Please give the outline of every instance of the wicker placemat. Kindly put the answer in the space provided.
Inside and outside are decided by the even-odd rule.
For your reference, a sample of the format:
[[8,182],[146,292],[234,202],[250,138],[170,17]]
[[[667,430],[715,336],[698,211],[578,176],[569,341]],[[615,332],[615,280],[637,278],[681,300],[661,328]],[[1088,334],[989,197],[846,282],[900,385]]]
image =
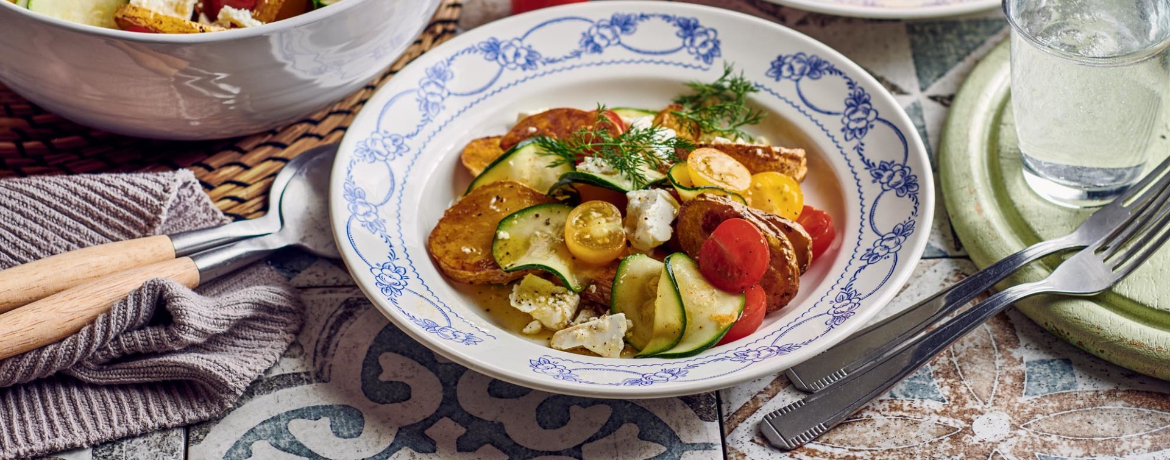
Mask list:
[[237,139],[197,142],[180,142],[149,140],[116,135],[84,127],[42,110],[0,84],[0,178],[31,175],[168,170],[187,168],[193,171],[217,206],[231,217],[238,219],[257,217],[265,212],[267,190],[276,173],[290,159],[315,146],[339,141],[357,113],[378,88],[410,61],[453,36],[462,10],[462,0],[444,0],[424,31],[396,62],[374,81],[329,107],[283,127]]

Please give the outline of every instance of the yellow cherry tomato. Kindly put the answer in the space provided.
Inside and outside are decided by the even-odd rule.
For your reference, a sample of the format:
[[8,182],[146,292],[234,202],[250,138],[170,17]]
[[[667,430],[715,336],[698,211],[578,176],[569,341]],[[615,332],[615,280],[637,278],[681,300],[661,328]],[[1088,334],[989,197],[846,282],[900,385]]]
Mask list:
[[565,239],[571,253],[578,259],[587,263],[601,265],[615,260],[626,247],[626,237],[620,210],[614,205],[605,201],[595,200],[580,204],[570,212],[565,228]]
[[700,148],[692,151],[686,161],[691,180],[696,187],[707,186],[712,186],[736,193],[743,193],[751,185],[751,173],[745,166],[730,156],[716,149],[710,148]]
[[797,181],[787,175],[775,171],[756,174],[751,177],[751,186],[745,195],[751,207],[787,218],[794,221],[799,217],[804,205],[803,194]]

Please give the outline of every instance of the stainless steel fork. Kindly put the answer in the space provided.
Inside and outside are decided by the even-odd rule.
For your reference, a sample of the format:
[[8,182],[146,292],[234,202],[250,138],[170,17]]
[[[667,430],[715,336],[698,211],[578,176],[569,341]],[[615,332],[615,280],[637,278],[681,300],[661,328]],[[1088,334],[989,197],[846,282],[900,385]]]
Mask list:
[[1089,246],[1062,263],[1046,279],[1005,289],[954,317],[937,328],[918,337],[899,351],[866,365],[832,385],[828,390],[816,393],[765,416],[760,425],[761,431],[772,444],[786,450],[795,448],[816,438],[891,388],[961,337],[1015,302],[1040,293],[1055,293],[1071,295],[1094,295],[1111,287],[1139,266],[1170,238],[1170,206],[1145,207],[1131,222]]
[[814,392],[819,391],[855,371],[861,366],[889,352],[964,305],[1025,265],[1040,258],[1063,250],[1081,248],[1098,241],[1132,220],[1144,206],[1160,206],[1154,199],[1170,183],[1170,157],[1151,171],[1142,181],[1130,188],[1126,194],[1095,212],[1073,232],[1063,237],[1038,243],[1007,257],[940,292],[894,315],[857,332],[819,355],[785,371],[790,380],[797,389]]

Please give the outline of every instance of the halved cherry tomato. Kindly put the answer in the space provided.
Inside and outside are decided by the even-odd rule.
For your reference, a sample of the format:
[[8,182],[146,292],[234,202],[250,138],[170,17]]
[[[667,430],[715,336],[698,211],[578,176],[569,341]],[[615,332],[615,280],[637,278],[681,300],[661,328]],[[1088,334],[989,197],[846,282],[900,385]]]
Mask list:
[[759,282],[768,267],[770,258],[769,249],[763,235],[755,225],[743,219],[734,218],[723,221],[703,244],[700,249],[698,264],[701,273],[707,281],[717,288],[731,292],[742,292],[747,288]]
[[584,184],[575,184],[574,186],[578,192],[581,203],[598,200],[608,202],[615,205],[619,209],[626,209],[628,203],[628,199],[625,193],[610,189]]
[[[627,127],[619,115],[615,112],[611,110],[605,110],[603,114],[613,126],[618,129],[616,133],[610,132],[616,134],[620,134],[626,131]],[[596,114],[596,110],[590,113]]]
[[751,173],[745,166],[730,156],[718,150],[711,148],[699,148],[690,153],[686,162],[691,181],[696,186],[714,186],[729,191],[741,194],[745,192],[751,184]]
[[751,185],[745,196],[752,207],[767,212],[792,220],[796,220],[802,212],[804,198],[800,187],[796,180],[784,174],[772,171],[755,174],[751,178]]
[[766,294],[760,285],[753,285],[745,291],[745,305],[742,313],[740,317],[718,343],[718,345],[733,342],[749,335],[756,331],[762,323],[766,310]]
[[831,216],[827,212],[808,206],[804,206],[798,219],[797,223],[801,224],[811,237],[812,241],[813,256],[814,260],[820,257],[831,245],[836,235]]
[[590,201],[581,204],[572,210],[568,216],[565,228],[566,242],[571,253],[578,259],[591,264],[604,264],[612,261],[618,257],[626,247],[626,237],[620,210],[612,204],[605,201]]

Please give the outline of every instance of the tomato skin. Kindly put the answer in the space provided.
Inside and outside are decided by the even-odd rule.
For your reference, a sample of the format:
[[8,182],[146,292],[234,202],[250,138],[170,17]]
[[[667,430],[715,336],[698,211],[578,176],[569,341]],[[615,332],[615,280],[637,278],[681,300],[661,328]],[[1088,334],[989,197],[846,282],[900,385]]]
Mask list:
[[[613,127],[617,128],[617,133],[613,134],[620,134],[626,131],[628,128],[623,121],[619,115],[615,112],[611,110],[605,110],[602,114],[604,115],[613,126]],[[596,110],[591,113],[596,114]]]
[[762,287],[758,285],[753,285],[745,291],[745,304],[743,312],[738,320],[731,327],[717,345],[721,345],[739,340],[755,332],[761,325],[766,312],[766,294]]
[[743,219],[734,218],[723,221],[703,244],[700,249],[698,262],[701,273],[707,281],[717,288],[731,292],[742,292],[747,288],[759,282],[769,266],[770,254],[767,243],[763,235],[755,225]]
[[575,187],[579,194],[581,203],[592,201],[606,201],[616,206],[619,210],[626,209],[628,204],[628,199],[626,194],[618,191],[586,184],[576,184]]
[[827,212],[806,205],[802,209],[801,213],[796,222],[804,227],[809,234],[812,240],[813,258],[814,261],[827,251],[832,244],[836,236],[836,233],[831,216]]
[[804,199],[799,183],[789,176],[773,171],[757,173],[752,176],[750,186],[745,197],[754,208],[780,216],[790,220],[795,220],[802,212]]
[[588,264],[601,265],[611,262],[618,257],[626,249],[626,237],[619,208],[606,201],[588,201],[576,207],[570,212],[565,228],[565,239],[570,252],[578,259]]
[[743,195],[751,185],[751,173],[743,164],[723,152],[713,148],[698,148],[690,153],[686,161],[687,168],[692,182],[694,186],[712,186]]

